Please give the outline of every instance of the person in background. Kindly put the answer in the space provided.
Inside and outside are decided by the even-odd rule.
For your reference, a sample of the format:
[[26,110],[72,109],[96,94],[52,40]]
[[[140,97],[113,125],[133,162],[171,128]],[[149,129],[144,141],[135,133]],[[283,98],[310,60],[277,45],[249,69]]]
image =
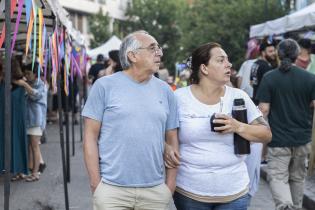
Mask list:
[[108,66],[107,68],[100,71],[98,75],[99,79],[101,77],[110,75],[117,72],[122,71],[122,69],[119,58],[119,50],[113,50],[109,52],[109,57]]
[[302,208],[304,185],[306,174],[306,167],[305,163],[311,147],[312,117],[312,112],[314,111],[315,99],[315,75],[296,66],[294,63],[300,52],[297,42],[292,39],[283,39],[278,46],[278,52],[281,63],[278,68],[265,74],[261,82],[261,85],[257,93],[257,97],[260,109],[268,120],[273,134],[272,141],[268,144],[267,161],[267,172],[269,183],[276,207],[276,210],[296,210]]
[[252,66],[251,70],[250,81],[253,88],[253,100],[256,105],[259,103],[256,98],[256,94],[260,84],[262,78],[264,74],[274,68],[272,64],[273,63],[277,60],[277,55],[275,45],[276,45],[274,40],[266,40],[268,39],[264,40],[261,42],[259,50],[260,50],[260,57],[256,60]]
[[312,47],[311,40],[309,39],[300,39],[298,42],[298,43],[300,47],[301,51],[298,57],[295,62],[295,64],[299,67],[309,71],[311,73],[315,74],[315,55],[313,54],[312,53]]
[[93,85],[94,83],[98,78],[99,71],[101,71],[101,70],[106,68],[107,66],[104,65],[104,60],[105,60],[103,55],[102,54],[98,54],[97,56],[96,63],[92,65],[90,69],[88,74],[89,78],[89,79]]
[[167,80],[169,76],[169,72],[167,68],[165,67],[163,62],[162,62],[159,68],[158,74],[158,78],[166,82],[167,82]]
[[[24,74],[27,81],[22,80],[18,80],[16,83],[24,87],[27,93],[26,108],[26,116],[27,134],[29,137],[30,153],[31,153],[30,157],[32,157],[30,165],[32,166],[31,173],[26,179],[27,182],[39,181],[39,171],[41,158],[40,141],[42,135],[46,125],[47,99],[47,89],[44,83],[41,79],[36,77],[37,73],[33,72],[31,64],[25,66],[24,70]],[[38,62],[33,69],[38,69]]]
[[[11,133],[12,137],[11,142],[11,172],[14,176],[10,179],[13,181],[24,179],[26,174],[28,174],[28,142],[26,132],[26,128],[25,109],[26,105],[25,92],[24,86],[18,81],[23,81],[23,74],[21,70],[21,66],[16,57],[14,56],[11,61],[11,73],[12,77],[11,98]],[[4,103],[5,99],[4,90],[4,72],[2,68],[0,68],[0,74],[2,79],[0,81],[0,142],[0,172],[4,172],[4,150],[5,149],[4,142]]]
[[[234,140],[233,136],[235,132],[250,142],[269,142],[271,139],[271,132],[261,113],[249,97],[244,91],[225,85],[230,82],[231,70],[232,65],[229,61],[227,55],[218,43],[207,43],[194,50],[192,54],[191,65],[192,73],[190,79],[191,86],[178,89],[175,92],[178,106],[179,118],[179,128],[178,132],[181,161],[176,178],[177,182],[177,187],[174,196],[174,201],[178,210],[189,210],[193,209],[204,210],[246,210],[248,205],[249,198],[248,193],[249,178],[246,165],[243,156],[236,155],[234,152]],[[247,119],[249,124],[242,123],[231,117],[233,102],[236,98],[241,98],[245,101],[245,105],[247,109]],[[223,125],[222,127],[215,127],[215,132],[211,131],[210,120],[211,116],[216,113],[216,117],[215,122]]]
[[170,75],[169,77],[168,75],[167,82],[171,87],[173,91],[175,91],[177,87],[175,84],[175,80],[173,75]]

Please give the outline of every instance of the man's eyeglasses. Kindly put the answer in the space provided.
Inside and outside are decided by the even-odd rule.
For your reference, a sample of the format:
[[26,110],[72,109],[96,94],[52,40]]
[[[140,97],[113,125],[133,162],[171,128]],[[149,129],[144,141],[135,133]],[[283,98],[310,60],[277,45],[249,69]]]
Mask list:
[[151,45],[147,47],[140,47],[137,49],[145,49],[156,55],[160,54],[163,55],[163,51],[162,47],[161,47],[158,45]]

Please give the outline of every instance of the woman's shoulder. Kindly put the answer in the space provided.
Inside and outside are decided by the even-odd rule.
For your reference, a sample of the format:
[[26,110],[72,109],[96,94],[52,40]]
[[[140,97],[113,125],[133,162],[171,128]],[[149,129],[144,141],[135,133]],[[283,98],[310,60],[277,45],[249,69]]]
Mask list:
[[226,89],[227,93],[226,95],[235,97],[249,97],[247,93],[244,91],[238,88],[236,88],[229,86],[226,85]]
[[187,96],[189,93],[190,86],[186,86],[188,87],[182,87],[175,90],[175,92],[174,92],[176,97],[178,97]]

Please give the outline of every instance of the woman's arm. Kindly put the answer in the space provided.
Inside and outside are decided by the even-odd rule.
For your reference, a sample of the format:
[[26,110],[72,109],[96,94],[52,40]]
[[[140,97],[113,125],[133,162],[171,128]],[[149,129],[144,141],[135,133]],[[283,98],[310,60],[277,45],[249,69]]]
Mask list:
[[216,123],[220,123],[225,124],[225,126],[219,127],[215,127],[215,130],[220,132],[224,134],[229,133],[236,133],[244,138],[249,141],[256,142],[266,143],[270,142],[272,138],[272,134],[270,128],[267,123],[262,116],[255,119],[252,123],[248,124],[240,122],[233,118],[227,115],[223,114],[216,114],[216,119],[213,121]]

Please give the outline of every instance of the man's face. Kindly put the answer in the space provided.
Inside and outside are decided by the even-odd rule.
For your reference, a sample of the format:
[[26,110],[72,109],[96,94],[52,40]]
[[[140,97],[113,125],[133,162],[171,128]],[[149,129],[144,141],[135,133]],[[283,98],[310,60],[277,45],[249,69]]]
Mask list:
[[140,48],[137,49],[135,55],[137,58],[137,62],[134,64],[138,67],[136,68],[142,69],[146,71],[148,71],[153,74],[157,72],[159,68],[161,62],[161,58],[163,55],[162,49],[160,47],[157,41],[151,36],[147,34],[138,34],[136,37],[141,44]]
[[272,62],[276,60],[276,54],[277,56],[276,50],[274,46],[269,46],[263,51],[263,55],[265,59],[269,62]]

